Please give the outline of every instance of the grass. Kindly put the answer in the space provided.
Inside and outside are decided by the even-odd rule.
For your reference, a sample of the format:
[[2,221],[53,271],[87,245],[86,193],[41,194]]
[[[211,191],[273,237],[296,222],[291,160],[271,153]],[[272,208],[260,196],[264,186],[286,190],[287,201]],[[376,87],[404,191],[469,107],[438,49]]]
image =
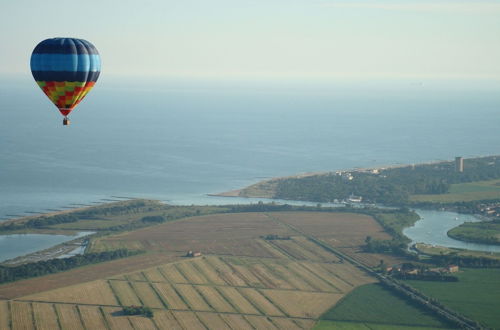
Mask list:
[[429,296],[436,298],[445,305],[473,319],[490,328],[500,328],[500,298],[500,269],[467,269],[456,274],[459,278],[459,282],[442,282],[416,281],[408,281],[406,282]]
[[252,185],[245,188],[240,191],[239,196],[245,197],[266,198],[273,198],[276,193],[276,189],[278,184],[278,180],[265,180]]
[[331,321],[325,320],[320,320],[314,328],[314,330],[325,330],[329,329],[348,330],[388,330],[392,329],[397,330],[401,329],[404,330],[406,329],[411,330],[423,330],[442,329],[444,328],[432,327],[414,326],[404,325],[382,324],[378,323],[358,322]]
[[384,288],[379,284],[368,284],[357,288],[331,309],[322,315],[321,320],[363,323],[370,323],[400,326],[446,327],[444,323],[426,311],[400,298]]
[[91,220],[80,220],[75,222],[69,223],[63,223],[51,226],[50,228],[65,230],[101,230],[116,226],[126,224],[130,222],[125,221],[118,219],[119,220],[96,219]]
[[418,243],[414,246],[419,252],[428,255],[455,254],[459,256],[466,256],[481,257],[495,259],[500,259],[500,253],[488,252],[470,250],[444,247],[440,246],[435,246],[422,243]]
[[465,241],[471,242],[475,242],[489,244],[495,244],[500,245],[500,222],[498,219],[497,221],[469,222],[464,223],[452,229],[448,233],[448,235],[453,238]]
[[450,203],[464,201],[487,200],[500,199],[500,180],[496,180],[480,181],[476,182],[456,184],[452,184],[447,194],[436,194],[414,195],[411,196],[410,200],[416,202],[433,202]]
[[403,229],[411,226],[421,218],[415,213],[410,215],[395,213],[397,214],[389,213],[382,213],[377,215],[377,219],[378,217],[379,222],[383,223],[387,227],[392,228],[398,233],[402,235]]

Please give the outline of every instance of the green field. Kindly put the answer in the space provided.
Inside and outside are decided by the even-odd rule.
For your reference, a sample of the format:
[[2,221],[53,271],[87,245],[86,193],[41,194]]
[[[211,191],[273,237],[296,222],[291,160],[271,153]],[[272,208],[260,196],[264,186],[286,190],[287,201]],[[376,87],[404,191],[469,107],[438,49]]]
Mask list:
[[[433,315],[414,305],[400,298],[384,288],[379,284],[369,284],[359,287],[353,291],[338,304],[321,316],[321,319],[327,321],[334,321],[335,326],[339,326],[339,328],[367,329],[366,324],[377,324],[381,329],[392,326],[394,328],[401,328],[405,326],[414,327],[424,327],[447,328],[447,325]],[[316,329],[325,329],[333,324],[326,322],[320,322]]]
[[194,207],[186,206],[171,206],[165,205],[152,210],[134,210],[130,212],[126,212],[114,214],[110,212],[107,214],[100,214],[92,218],[79,220],[75,222],[61,223],[46,227],[48,228],[66,230],[104,230],[118,226],[136,225],[141,226],[141,218],[148,216],[162,216],[167,221],[173,220],[196,215],[209,214],[226,210],[225,208],[216,206],[198,206]]
[[317,324],[313,330],[325,330],[329,329],[348,330],[400,330],[423,330],[444,329],[448,328],[431,327],[425,326],[412,326],[404,325],[384,324],[378,323],[360,322],[332,321],[324,320],[320,320]]
[[495,221],[491,221],[475,222],[476,223],[468,222],[464,223],[459,226],[452,229],[448,232],[448,236],[460,240],[471,242],[476,242],[488,244],[495,244],[500,245],[500,219]]
[[500,259],[500,253],[487,252],[470,250],[446,247],[430,245],[422,243],[416,243],[415,248],[421,253],[427,255],[447,255],[451,254],[459,256],[468,257],[485,258],[496,259]]
[[459,282],[441,282],[419,281],[405,281],[409,284],[413,286],[427,295],[435,298],[445,305],[473,319],[490,328],[500,328],[500,269],[467,269],[456,274],[459,278]]
[[411,196],[410,200],[416,202],[435,202],[450,203],[464,201],[487,200],[500,199],[500,180],[490,180],[486,181],[482,181],[467,183],[453,184],[451,185],[448,193],[444,194],[436,194],[414,195]]

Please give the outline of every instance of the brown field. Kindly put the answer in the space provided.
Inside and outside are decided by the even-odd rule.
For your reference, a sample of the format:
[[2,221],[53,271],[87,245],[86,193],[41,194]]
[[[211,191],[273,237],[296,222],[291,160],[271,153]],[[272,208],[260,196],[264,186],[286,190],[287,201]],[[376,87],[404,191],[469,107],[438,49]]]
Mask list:
[[247,315],[245,317],[250,324],[256,329],[278,329],[272,322],[270,318],[263,316],[253,316]]
[[182,330],[182,328],[173,315],[170,311],[155,311],[154,316],[154,320],[157,325],[160,329],[178,330]]
[[135,330],[156,330],[157,328],[152,320],[148,318],[141,316],[130,316],[129,319]]
[[147,281],[154,282],[165,282],[167,281],[163,275],[161,274],[157,268],[153,268],[143,272],[144,276],[146,277]]
[[169,282],[174,283],[189,283],[189,282],[178,270],[175,266],[175,264],[169,264],[164,266],[158,267],[159,272],[163,275],[163,277],[167,279]]
[[290,235],[291,231],[287,227],[270,220],[267,215],[260,213],[239,213],[235,214],[223,214],[211,215],[188,218],[179,221],[167,223],[100,239],[94,243],[94,249],[102,250],[99,245],[115,244],[117,246],[125,246],[139,242],[144,246],[149,245],[154,250],[170,251],[184,253],[189,250],[200,251],[206,254],[221,254],[245,256],[274,257],[271,253],[259,243],[254,241],[261,236],[271,233],[282,235]]
[[33,311],[37,330],[50,330],[59,329],[59,327],[57,319],[57,315],[54,308],[53,304],[45,303],[32,303]]
[[230,314],[221,314],[221,318],[233,329],[244,330],[250,330],[254,329],[242,315]]
[[315,289],[314,287],[308,284],[305,280],[298,276],[285,266],[291,261],[287,260],[279,260],[275,262],[271,260],[263,260],[261,261],[272,270],[275,274],[288,282],[295,289],[303,291],[314,291]]
[[[143,305],[139,299],[130,285],[129,282],[124,281],[120,281],[110,280],[109,282],[117,299],[119,300],[119,305],[126,306],[131,306],[136,305],[134,306]],[[118,305],[117,303],[113,305]]]
[[8,301],[4,301],[0,300],[0,329],[9,329],[10,315],[8,303]]
[[266,315],[275,316],[284,316],[280,309],[270,302],[266,297],[261,294],[258,290],[249,288],[242,288],[238,290],[255,306]]
[[161,297],[162,300],[166,302],[168,308],[175,309],[184,310],[188,309],[186,304],[181,297],[177,293],[171,284],[163,283],[154,283],[153,285],[154,287]]
[[189,283],[196,284],[205,284],[209,282],[197,269],[193,267],[192,262],[184,262],[180,263],[174,264],[179,272],[187,279]]
[[53,307],[55,307],[62,329],[80,330],[84,330],[79,313],[75,305],[63,304],[57,304]]
[[314,243],[304,237],[294,237],[294,242],[300,246],[301,248],[310,252],[314,255],[314,259],[308,259],[308,261],[329,262],[339,262],[340,260],[336,255],[318,246]]
[[263,286],[261,279],[255,276],[253,272],[248,268],[248,265],[243,262],[241,258],[235,258],[228,257],[220,259],[227,265],[228,265],[232,272],[250,286],[255,287],[259,287]]
[[210,283],[218,285],[226,285],[227,283],[222,279],[211,265],[207,262],[205,256],[204,258],[200,258],[196,259],[193,263],[193,266],[208,279]]
[[227,312],[232,313],[236,312],[235,310],[217,290],[216,287],[208,286],[197,286],[197,289],[202,295],[205,299],[216,311],[221,312]]
[[138,296],[145,306],[153,308],[164,308],[165,306],[159,298],[157,294],[154,290],[150,285],[150,283],[144,282],[130,282],[135,292]]
[[214,313],[202,312],[198,312],[196,313],[201,322],[210,329],[219,330],[230,330],[230,328],[226,323],[220,316],[221,315]]
[[99,280],[68,287],[53,290],[37,294],[22,297],[23,300],[44,301],[49,302],[72,303],[108,305],[116,305],[118,304],[107,282],[103,280]]
[[280,329],[286,330],[287,329],[301,329],[301,327],[291,319],[289,318],[283,318],[275,317],[270,319],[272,320],[272,321],[274,325],[275,325]]
[[[6,300],[0,300],[0,329],[12,319],[14,329],[32,329],[36,322],[39,329],[58,329],[58,321],[63,329],[253,329],[311,329],[321,314],[355,287],[376,281],[346,261],[341,261],[333,254],[275,220],[286,222],[301,230],[306,228],[326,242],[334,242],[343,249],[355,249],[357,240],[363,243],[368,231],[370,236],[377,238],[379,226],[371,217],[357,215],[304,212],[300,213],[283,212],[268,214],[258,213],[226,214],[195,217],[154,226],[135,231],[100,238],[95,243],[97,247],[140,245],[154,250],[139,256],[79,268],[66,272],[8,284],[0,285],[0,298],[12,299],[10,311]],[[154,308],[154,319],[123,315],[121,305],[144,305]],[[292,236],[291,240],[264,241],[259,236],[273,234]],[[187,250],[202,251],[203,256],[198,258],[181,258]],[[344,237],[347,230],[354,230],[348,238]]]
[[190,285],[181,284],[177,284],[175,287],[177,292],[181,294],[192,310],[201,311],[212,311],[212,309],[198,292],[194,286]]
[[107,323],[112,330],[134,330],[127,316],[122,315],[122,309],[114,307],[103,307],[103,309]]
[[227,286],[225,287],[220,287],[219,290],[225,298],[243,314],[261,314],[236,288]]
[[206,329],[206,328],[200,321],[194,312],[182,311],[173,311],[172,313],[173,315],[181,326],[185,329],[193,330],[202,329]]
[[293,286],[289,284],[289,283],[279,276],[275,275],[270,269],[263,264],[259,262],[260,263],[252,263],[250,266],[251,271],[258,277],[265,286],[267,288],[293,289]]
[[78,308],[84,325],[86,329],[106,329],[106,323],[100,309],[100,307],[79,305]]
[[222,279],[227,283],[232,286],[248,286],[246,282],[240,277],[225,263],[217,257],[209,257],[205,259],[211,265]]
[[314,320],[298,319],[294,319],[295,323],[299,325],[302,329],[312,329],[317,321]]
[[391,238],[375,220],[371,217],[366,215],[347,213],[291,212],[280,212],[271,214],[280,221],[287,223],[307,234],[323,239],[329,239],[328,242],[334,247],[357,246],[364,244],[365,236],[370,236],[375,239],[389,239]]
[[344,296],[341,294],[314,292],[285,291],[279,290],[269,290],[265,289],[260,291],[263,294],[290,317],[313,318],[317,318],[330,307],[334,305],[337,301]]
[[34,328],[34,321],[32,317],[32,310],[31,303],[26,302],[22,302],[13,301],[11,304],[11,310],[12,330],[29,330]]
[[[303,266],[315,274],[320,277],[326,282],[327,282],[336,289],[335,292],[342,293],[346,293],[351,290],[353,286],[347,279],[343,279],[333,272],[328,271],[319,264],[306,263],[302,263]],[[355,273],[355,271],[352,272]]]
[[288,240],[274,240],[269,242],[281,250],[286,252],[290,256],[295,259],[299,260],[303,260],[322,261],[316,254],[311,252],[304,248],[296,242],[296,239],[292,239]]
[[305,281],[314,288],[314,291],[321,291],[334,292],[338,289],[323,280],[315,274],[311,272],[301,265],[301,263],[295,262],[291,262],[287,264],[287,268],[294,274],[295,274],[299,277]]
[[115,260],[108,262],[85,266],[74,269],[68,271],[30,279],[13,282],[0,285],[0,299],[11,299],[59,288],[91,281],[138,270],[148,268],[152,266],[177,260],[179,256],[168,254],[149,253],[126,258]]
[[311,265],[315,270],[318,266],[327,270],[338,278],[340,278],[343,282],[347,283],[353,287],[356,287],[364,284],[377,282],[375,279],[367,275],[355,267],[346,263],[341,264],[327,264],[315,265]]
[[265,249],[275,258],[285,258],[285,259],[289,257],[289,255],[288,255],[271,243],[273,241],[267,241],[263,239],[259,239],[255,241],[258,243]]
[[134,273],[125,275],[125,279],[129,281],[147,281],[147,280],[144,276],[142,272],[136,272]]

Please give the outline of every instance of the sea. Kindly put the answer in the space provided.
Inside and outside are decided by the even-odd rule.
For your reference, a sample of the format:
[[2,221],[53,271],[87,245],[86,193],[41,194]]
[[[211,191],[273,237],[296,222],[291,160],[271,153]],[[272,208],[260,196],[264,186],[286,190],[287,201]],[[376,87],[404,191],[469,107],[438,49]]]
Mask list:
[[27,73],[0,77],[0,220],[84,204],[98,203],[117,197],[136,197],[157,199],[173,204],[214,204],[244,202],[240,199],[214,197],[209,194],[240,188],[267,178],[305,173],[450,160],[456,156],[471,157],[500,154],[500,80],[392,79],[379,80],[331,79],[257,79],[245,80],[214,78],[133,77],[102,75],[95,87],[70,116],[71,126],[62,126],[62,117]]

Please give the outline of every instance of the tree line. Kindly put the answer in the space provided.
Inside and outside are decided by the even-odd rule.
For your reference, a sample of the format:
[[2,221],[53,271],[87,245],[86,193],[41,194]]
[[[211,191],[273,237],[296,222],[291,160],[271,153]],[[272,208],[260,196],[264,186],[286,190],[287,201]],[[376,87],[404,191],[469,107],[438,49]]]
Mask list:
[[454,162],[446,162],[384,169],[376,173],[357,171],[350,172],[352,177],[347,177],[341,174],[332,173],[325,175],[317,175],[298,178],[286,178],[278,180],[276,186],[275,198],[294,200],[303,200],[317,202],[331,202],[335,200],[347,200],[351,195],[362,196],[364,201],[389,205],[407,205],[411,194],[443,194],[448,192],[451,184],[463,183],[500,178],[500,157],[482,157],[484,158],[468,159],[464,161],[465,171],[461,172],[456,172]]
[[0,266],[0,283],[15,281],[23,279],[45,275],[64,271],[81,266],[103,262],[126,257],[142,253],[142,251],[132,251],[125,249],[118,249],[118,250],[93,253],[89,253],[81,255],[77,255],[67,258],[53,259],[23,264],[18,266],[11,267],[7,266]]

